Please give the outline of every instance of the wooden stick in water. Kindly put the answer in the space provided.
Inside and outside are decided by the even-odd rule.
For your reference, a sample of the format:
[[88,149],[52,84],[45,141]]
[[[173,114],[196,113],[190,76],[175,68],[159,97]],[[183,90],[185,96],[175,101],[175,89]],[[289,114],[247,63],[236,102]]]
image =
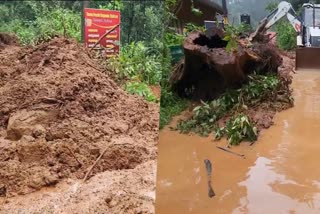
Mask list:
[[245,155],[237,153],[225,148],[218,146],[216,146],[217,148],[224,151],[235,155],[241,157],[245,159]]
[[212,165],[210,160],[207,159],[205,160],[204,161],[207,172],[208,180],[208,196],[211,198],[215,196],[215,193],[212,187],[211,182],[212,169]]

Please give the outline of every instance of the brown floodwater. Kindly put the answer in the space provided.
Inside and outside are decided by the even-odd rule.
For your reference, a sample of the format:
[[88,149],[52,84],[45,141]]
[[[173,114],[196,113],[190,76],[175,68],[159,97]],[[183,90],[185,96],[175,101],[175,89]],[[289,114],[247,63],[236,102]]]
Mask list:
[[[232,147],[232,151],[245,155],[246,159],[239,157],[216,148],[217,145],[226,146],[226,141],[214,141],[212,136],[205,138],[194,135],[184,135],[170,130],[168,126],[160,132],[156,197],[156,214],[173,213],[177,214],[184,213],[251,213],[255,214],[286,213],[320,213],[320,71],[299,71],[294,77],[293,83],[295,103],[295,107],[277,114],[274,119],[275,125],[267,130],[263,130],[256,144],[252,146],[247,143],[243,143],[239,146]],[[212,198],[208,198],[208,180],[204,160],[209,159],[212,164],[212,186],[216,196]]]

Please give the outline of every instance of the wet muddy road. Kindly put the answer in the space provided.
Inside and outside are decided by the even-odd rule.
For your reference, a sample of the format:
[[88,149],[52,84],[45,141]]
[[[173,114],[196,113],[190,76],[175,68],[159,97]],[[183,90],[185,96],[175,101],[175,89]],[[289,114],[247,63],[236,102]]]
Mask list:
[[[235,152],[246,155],[246,160],[234,155],[217,149],[216,146],[226,146],[226,141],[215,142],[212,136],[204,138],[194,135],[182,135],[167,128],[161,131],[160,136],[157,178],[156,213],[251,213],[255,214],[270,213],[320,213],[320,83],[320,72],[310,71],[299,71],[294,77],[293,83],[295,102],[295,107],[286,111],[277,114],[274,120],[275,125],[269,129],[262,131],[258,142],[254,146],[244,143],[231,149]],[[208,197],[208,183],[206,167],[204,162],[207,158],[212,164],[212,171],[211,184],[216,195],[212,198]]]

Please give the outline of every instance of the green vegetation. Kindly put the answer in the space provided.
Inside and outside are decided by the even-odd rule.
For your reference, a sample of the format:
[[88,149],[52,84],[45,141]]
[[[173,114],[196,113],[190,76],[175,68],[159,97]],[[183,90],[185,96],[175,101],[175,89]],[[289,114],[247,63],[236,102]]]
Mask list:
[[227,52],[231,53],[232,52],[237,50],[238,48],[237,42],[239,38],[240,35],[246,32],[250,32],[251,31],[251,27],[249,25],[245,24],[241,24],[237,26],[229,25],[225,26],[225,37],[222,39],[227,42],[228,42],[226,48]]
[[[80,41],[81,37],[81,14],[83,1],[78,0],[68,1],[59,1],[49,0],[47,1],[0,1],[0,32],[11,32],[17,34],[20,40],[25,44],[36,44],[38,40],[50,38],[55,35],[65,35]],[[117,10],[121,10],[121,44],[124,45],[134,42],[143,41],[148,45],[153,42],[154,38],[161,40],[164,32],[163,25],[164,10],[160,9],[165,7],[163,1],[128,1],[120,0],[108,1],[90,0],[88,7],[95,8]]]
[[[182,133],[194,132],[207,137],[211,132],[216,131],[216,136],[218,139],[226,135],[232,145],[237,144],[243,140],[247,140],[251,141],[256,139],[256,129],[253,124],[246,115],[242,114],[250,107],[253,107],[265,101],[272,100],[276,101],[278,91],[282,86],[282,82],[274,75],[266,76],[257,74],[249,76],[249,82],[239,89],[231,90],[227,91],[217,99],[210,102],[203,102],[193,110],[193,116],[189,119],[184,121],[180,121],[177,127]],[[232,118],[227,122],[225,127],[219,127],[218,122],[223,117],[233,116],[235,115],[239,115],[234,118]],[[287,97],[288,102],[292,102],[292,97]]]
[[224,36],[223,40],[228,42],[226,48],[226,49],[229,53],[235,50],[237,50],[238,46],[237,45],[238,35],[241,33],[240,28],[235,27],[231,25],[227,25],[225,31],[225,38]]
[[189,104],[190,103],[186,100],[180,98],[170,90],[170,88],[165,87],[161,87],[161,94],[160,113],[160,128],[162,129],[165,125],[169,124],[172,118],[173,117],[177,115],[182,111],[186,109]]
[[[170,29],[166,27],[166,30],[164,40],[164,45],[162,69],[161,90],[160,116],[160,129],[171,122],[172,118],[177,115],[182,111],[186,109],[189,104],[187,100],[183,99],[178,96],[171,90],[171,86],[169,82],[170,77],[173,69],[174,68],[172,64],[173,58],[170,52],[170,46],[178,46],[182,45],[184,39],[188,32],[198,29],[203,29],[196,26],[192,24],[187,24],[185,34],[179,34],[170,30]],[[177,6],[180,0],[165,0],[165,15],[164,17],[166,25],[168,27],[171,21],[176,19],[175,15],[173,12]],[[193,12],[197,13],[197,9],[193,7]]]
[[171,46],[183,45],[182,44],[185,37],[183,35],[176,33],[172,33],[166,32],[165,35],[165,41],[166,45]]
[[[69,37],[74,38],[80,41],[81,35],[81,19],[80,12],[73,11],[68,8],[64,8],[58,3],[56,7],[52,8],[44,2],[27,1],[25,2],[18,2],[22,5],[18,5],[8,4],[0,5],[0,11],[5,11],[5,13],[0,13],[0,21],[0,32],[12,32],[16,34],[19,38],[22,44],[31,44],[33,45],[41,41],[49,39],[56,35],[64,35]],[[19,14],[18,10],[25,10],[23,14]],[[7,20],[10,15],[12,18],[11,20]],[[25,16],[30,18],[26,19]]]
[[162,129],[165,125],[169,124],[172,118],[173,117],[177,115],[182,111],[186,109],[189,103],[188,101],[177,96],[171,89],[171,87],[169,81],[171,73],[173,68],[171,64],[171,58],[170,51],[167,45],[165,43],[164,60],[162,66],[163,66],[161,84],[161,93],[160,114],[160,129]]
[[220,139],[225,136],[226,136],[228,140],[230,145],[239,145],[242,141],[246,140],[247,141],[253,142],[257,140],[258,133],[257,129],[247,116],[241,114],[227,121],[226,125],[225,127],[217,128],[215,135],[215,138],[219,140]]
[[152,92],[149,86],[146,84],[142,82],[127,82],[125,86],[125,90],[131,94],[135,94],[144,97],[147,101],[151,102],[155,102],[158,101],[154,94]]
[[161,77],[162,68],[161,70],[162,59],[162,55],[158,53],[151,53],[155,51],[151,48],[146,46],[144,42],[133,42],[121,48],[121,53],[119,57],[114,57],[109,59],[107,66],[108,68],[116,73],[119,80],[137,80],[145,83],[149,85],[154,85],[159,84]]
[[[297,34],[295,30],[289,22],[288,20],[284,19],[282,19],[275,24],[275,31],[277,34],[276,40],[278,47],[284,50],[292,50],[296,48],[296,40]],[[277,2],[272,2],[267,5],[266,10],[270,12],[277,8],[279,3]]]
[[297,34],[296,32],[290,23],[286,21],[281,21],[283,22],[279,22],[276,26],[276,31],[277,35],[276,39],[278,47],[284,50],[292,50],[296,48],[296,40]]
[[203,26],[196,25],[191,23],[187,23],[185,27],[185,36],[187,36],[187,34],[193,31],[198,31],[205,32],[205,27]]
[[149,85],[158,85],[161,79],[162,65],[162,55],[157,52],[158,51],[151,47],[146,47],[144,42],[133,42],[121,48],[121,52],[120,56],[116,56],[108,59],[107,65],[107,69],[114,72],[119,83],[123,85],[125,90],[131,94],[135,94],[144,97],[147,101],[152,102],[157,102],[159,101],[152,92]]
[[191,9],[192,13],[198,16],[201,16],[203,14],[202,11],[197,8],[194,7],[194,2],[195,1],[191,0]]
[[[124,85],[124,89],[130,93],[138,95],[144,97],[147,101],[152,102],[157,102],[159,101],[153,94],[149,86],[150,85],[159,85],[161,78],[163,57],[159,50],[159,45],[160,41],[154,40],[153,45],[149,44],[148,48],[145,43],[141,41],[137,42],[133,42],[125,46],[121,47],[120,55],[109,58],[106,64],[108,70],[116,74],[116,79],[118,80],[119,84]],[[152,47],[152,45],[158,47],[156,48]]]

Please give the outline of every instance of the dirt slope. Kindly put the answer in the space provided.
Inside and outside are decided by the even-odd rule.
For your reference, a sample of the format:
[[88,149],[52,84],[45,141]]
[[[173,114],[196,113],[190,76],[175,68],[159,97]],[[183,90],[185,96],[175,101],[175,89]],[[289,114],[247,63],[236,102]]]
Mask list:
[[[146,188],[151,192],[154,188],[154,173],[156,154],[156,144],[158,136],[158,105],[145,102],[140,98],[126,94],[113,80],[103,73],[101,68],[90,58],[85,49],[73,41],[62,38],[56,38],[48,42],[33,48],[23,48],[13,45],[3,45],[0,50],[0,197],[8,197],[35,192],[46,186],[53,186],[68,178],[73,180],[82,179],[87,171],[104,149],[108,150],[93,171],[93,175],[103,172],[108,176],[96,183],[84,184],[84,188],[91,185],[89,192],[98,187],[108,187],[98,192],[104,192],[101,197],[91,203],[90,207],[100,206],[105,203],[104,195],[109,195],[112,201],[112,195],[127,188],[127,184],[140,179],[147,175],[152,176]],[[128,202],[151,205],[147,211],[152,213],[153,199],[137,197],[141,184],[136,182],[132,190],[132,194],[127,194]],[[4,206],[0,207],[0,212],[7,213],[15,210],[15,197],[1,202],[9,202]],[[73,200],[52,199],[63,207],[72,207]],[[146,162],[151,163],[142,173],[137,175],[135,169]],[[26,203],[23,210],[33,212],[32,204]],[[114,209],[123,212],[128,207],[122,206]],[[79,201],[86,200],[86,197],[79,196]],[[113,187],[107,192],[111,181]],[[110,209],[102,213],[112,213]],[[56,208],[48,206],[49,211]]]

